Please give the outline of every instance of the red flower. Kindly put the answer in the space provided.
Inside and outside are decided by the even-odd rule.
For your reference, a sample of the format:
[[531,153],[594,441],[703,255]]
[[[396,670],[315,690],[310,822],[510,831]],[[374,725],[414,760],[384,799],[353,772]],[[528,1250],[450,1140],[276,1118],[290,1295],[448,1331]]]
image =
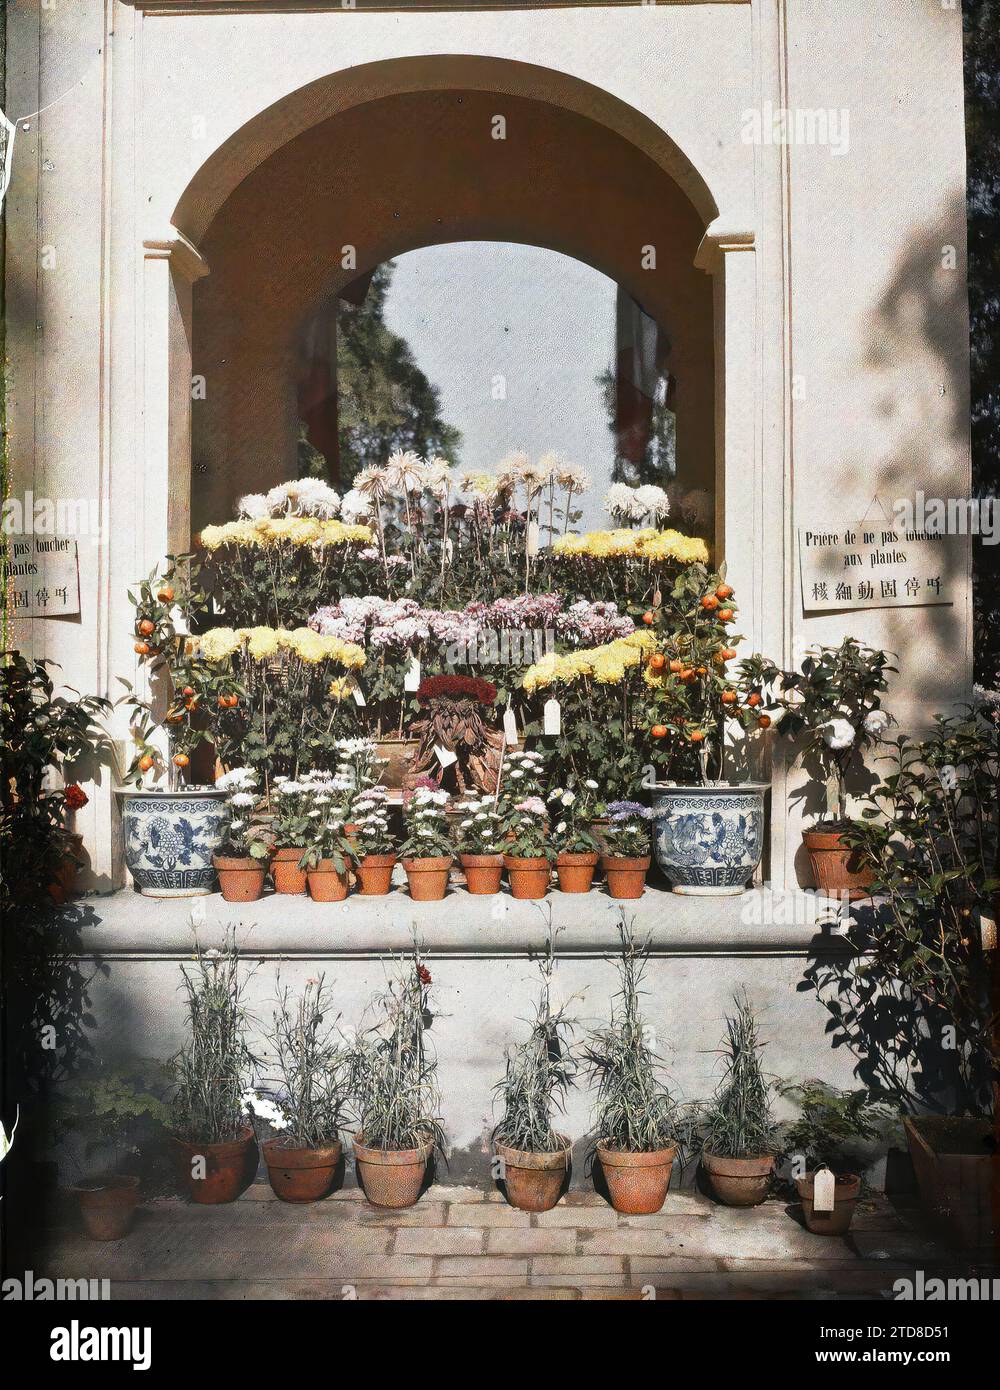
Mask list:
[[432,977],[429,971],[422,964],[418,964],[417,969],[417,973],[420,983],[425,986],[431,985],[432,981]]
[[430,677],[422,681],[417,691],[417,699],[421,704],[440,698],[473,700],[482,705],[491,705],[495,701],[497,692],[493,684],[480,678],[457,675],[439,675]]
[[76,811],[88,804],[89,798],[79,785],[75,784],[71,784],[64,789],[64,803],[71,810]]

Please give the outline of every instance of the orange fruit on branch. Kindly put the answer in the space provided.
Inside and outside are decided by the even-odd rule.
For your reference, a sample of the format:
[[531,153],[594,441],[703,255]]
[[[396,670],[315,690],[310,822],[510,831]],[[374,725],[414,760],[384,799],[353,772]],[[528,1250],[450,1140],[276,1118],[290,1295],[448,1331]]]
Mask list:
[[652,725],[651,732],[652,738],[661,739],[667,735],[668,731],[667,726],[660,724]]
[[699,729],[691,730],[689,737],[691,742],[698,743],[704,741],[705,735],[703,731]]
[[761,729],[766,729],[770,727],[772,722],[770,716],[763,714],[757,718],[757,727]]
[[709,594],[702,597],[700,602],[702,607],[709,611],[717,609],[719,605],[719,599],[713,594]]
[[734,610],[730,608],[719,609],[717,617],[724,623],[732,621],[734,614]]
[[665,657],[660,653],[655,653],[650,656],[648,663],[651,670],[658,672],[664,668],[666,662]]
[[154,764],[154,759],[151,755],[147,754],[139,758],[138,767],[144,772],[149,770]]
[[651,610],[647,610],[643,615],[643,622],[647,625],[652,625],[655,621],[655,615]]
[[167,603],[172,601],[175,596],[175,591],[171,586],[166,585],[157,592],[157,597],[160,602]]
[[179,753],[173,756],[173,763],[178,767],[183,768],[188,766],[190,762],[190,758],[185,753]]

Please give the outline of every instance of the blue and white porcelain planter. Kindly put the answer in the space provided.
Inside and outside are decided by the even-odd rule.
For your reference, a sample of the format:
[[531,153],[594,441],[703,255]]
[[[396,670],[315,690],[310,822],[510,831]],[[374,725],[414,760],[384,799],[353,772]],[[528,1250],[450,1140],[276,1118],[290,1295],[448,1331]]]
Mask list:
[[216,887],[216,873],[211,859],[221,846],[228,817],[224,792],[208,787],[168,791],[119,789],[123,827],[125,862],[136,884],[144,895],[154,897],[187,897],[211,893]]
[[677,894],[730,896],[741,894],[752,879],[762,856],[764,827],[764,796],[768,784],[745,783],[696,786],[655,787],[653,799],[654,841],[657,862]]

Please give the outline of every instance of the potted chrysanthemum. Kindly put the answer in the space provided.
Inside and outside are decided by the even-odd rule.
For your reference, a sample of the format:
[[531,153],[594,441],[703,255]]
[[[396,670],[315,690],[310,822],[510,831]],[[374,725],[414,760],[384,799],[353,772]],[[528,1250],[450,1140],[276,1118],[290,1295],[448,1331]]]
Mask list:
[[309,788],[304,782],[280,774],[272,779],[270,801],[273,816],[271,826],[274,848],[271,863],[271,872],[276,893],[303,894],[306,890],[306,874],[300,863],[310,836],[309,807]]
[[651,864],[650,843],[650,809],[634,801],[618,800],[608,804],[600,823],[600,836],[602,847],[602,864],[606,877],[608,893],[612,898],[628,900],[642,897],[646,875]]
[[552,841],[560,890],[565,893],[585,893],[589,891],[600,855],[602,845],[591,828],[597,812],[596,793],[599,785],[592,778],[578,783],[572,781],[565,787],[552,788],[547,798],[553,823]]
[[358,858],[357,869],[360,894],[364,896],[383,896],[390,892],[393,869],[397,861],[395,841],[390,828],[387,789],[380,784],[361,789],[352,800],[349,813],[349,833],[355,846]]
[[491,797],[464,801],[460,807],[461,817],[458,828],[458,845],[460,862],[464,871],[468,892],[475,895],[491,895],[500,892],[503,862],[504,836],[501,813]]
[[549,817],[545,802],[538,796],[529,796],[510,805],[503,818],[505,852],[504,864],[508,874],[512,896],[519,899],[542,899],[549,891],[552,864],[555,854],[549,838]]
[[240,902],[253,901],[261,898],[270,849],[263,826],[252,821],[260,800],[257,777],[252,768],[236,767],[217,778],[215,786],[226,793],[227,819],[222,846],[213,858],[223,898],[227,901]]
[[341,901],[347,897],[351,884],[351,871],[358,859],[356,841],[347,826],[348,807],[354,790],[354,780],[346,774],[312,773],[308,781],[306,818],[308,826],[308,840],[299,862],[299,868],[305,870],[310,896],[317,901]]
[[449,834],[447,810],[451,797],[429,779],[421,779],[406,799],[404,809],[406,836],[400,851],[412,899],[419,901],[433,901],[443,899],[447,891],[449,872],[454,858],[454,846]]

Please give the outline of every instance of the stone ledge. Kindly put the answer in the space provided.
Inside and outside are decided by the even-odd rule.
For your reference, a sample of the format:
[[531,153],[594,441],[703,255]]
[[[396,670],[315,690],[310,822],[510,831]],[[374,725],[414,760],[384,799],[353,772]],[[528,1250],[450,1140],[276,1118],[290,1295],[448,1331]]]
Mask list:
[[845,937],[846,913],[840,903],[805,891],[763,888],[734,897],[689,897],[652,887],[639,900],[620,904],[598,889],[579,897],[554,891],[540,904],[513,899],[505,892],[493,897],[474,897],[454,886],[442,902],[417,904],[399,887],[382,899],[353,896],[341,904],[319,904],[303,896],[269,894],[254,904],[229,904],[218,894],[182,899],[151,899],[131,890],[79,900],[66,916],[78,930],[73,952],[81,957],[175,959],[190,957],[192,910],[199,919],[198,934],[205,947],[220,945],[226,924],[238,926],[240,943],[248,954],[261,957],[360,958],[407,950],[414,929],[429,956],[518,957],[544,948],[549,917],[559,931],[555,950],[564,957],[606,955],[617,949],[619,908],[624,909],[638,937],[649,936],[652,955],[781,955],[852,954],[854,949]]

